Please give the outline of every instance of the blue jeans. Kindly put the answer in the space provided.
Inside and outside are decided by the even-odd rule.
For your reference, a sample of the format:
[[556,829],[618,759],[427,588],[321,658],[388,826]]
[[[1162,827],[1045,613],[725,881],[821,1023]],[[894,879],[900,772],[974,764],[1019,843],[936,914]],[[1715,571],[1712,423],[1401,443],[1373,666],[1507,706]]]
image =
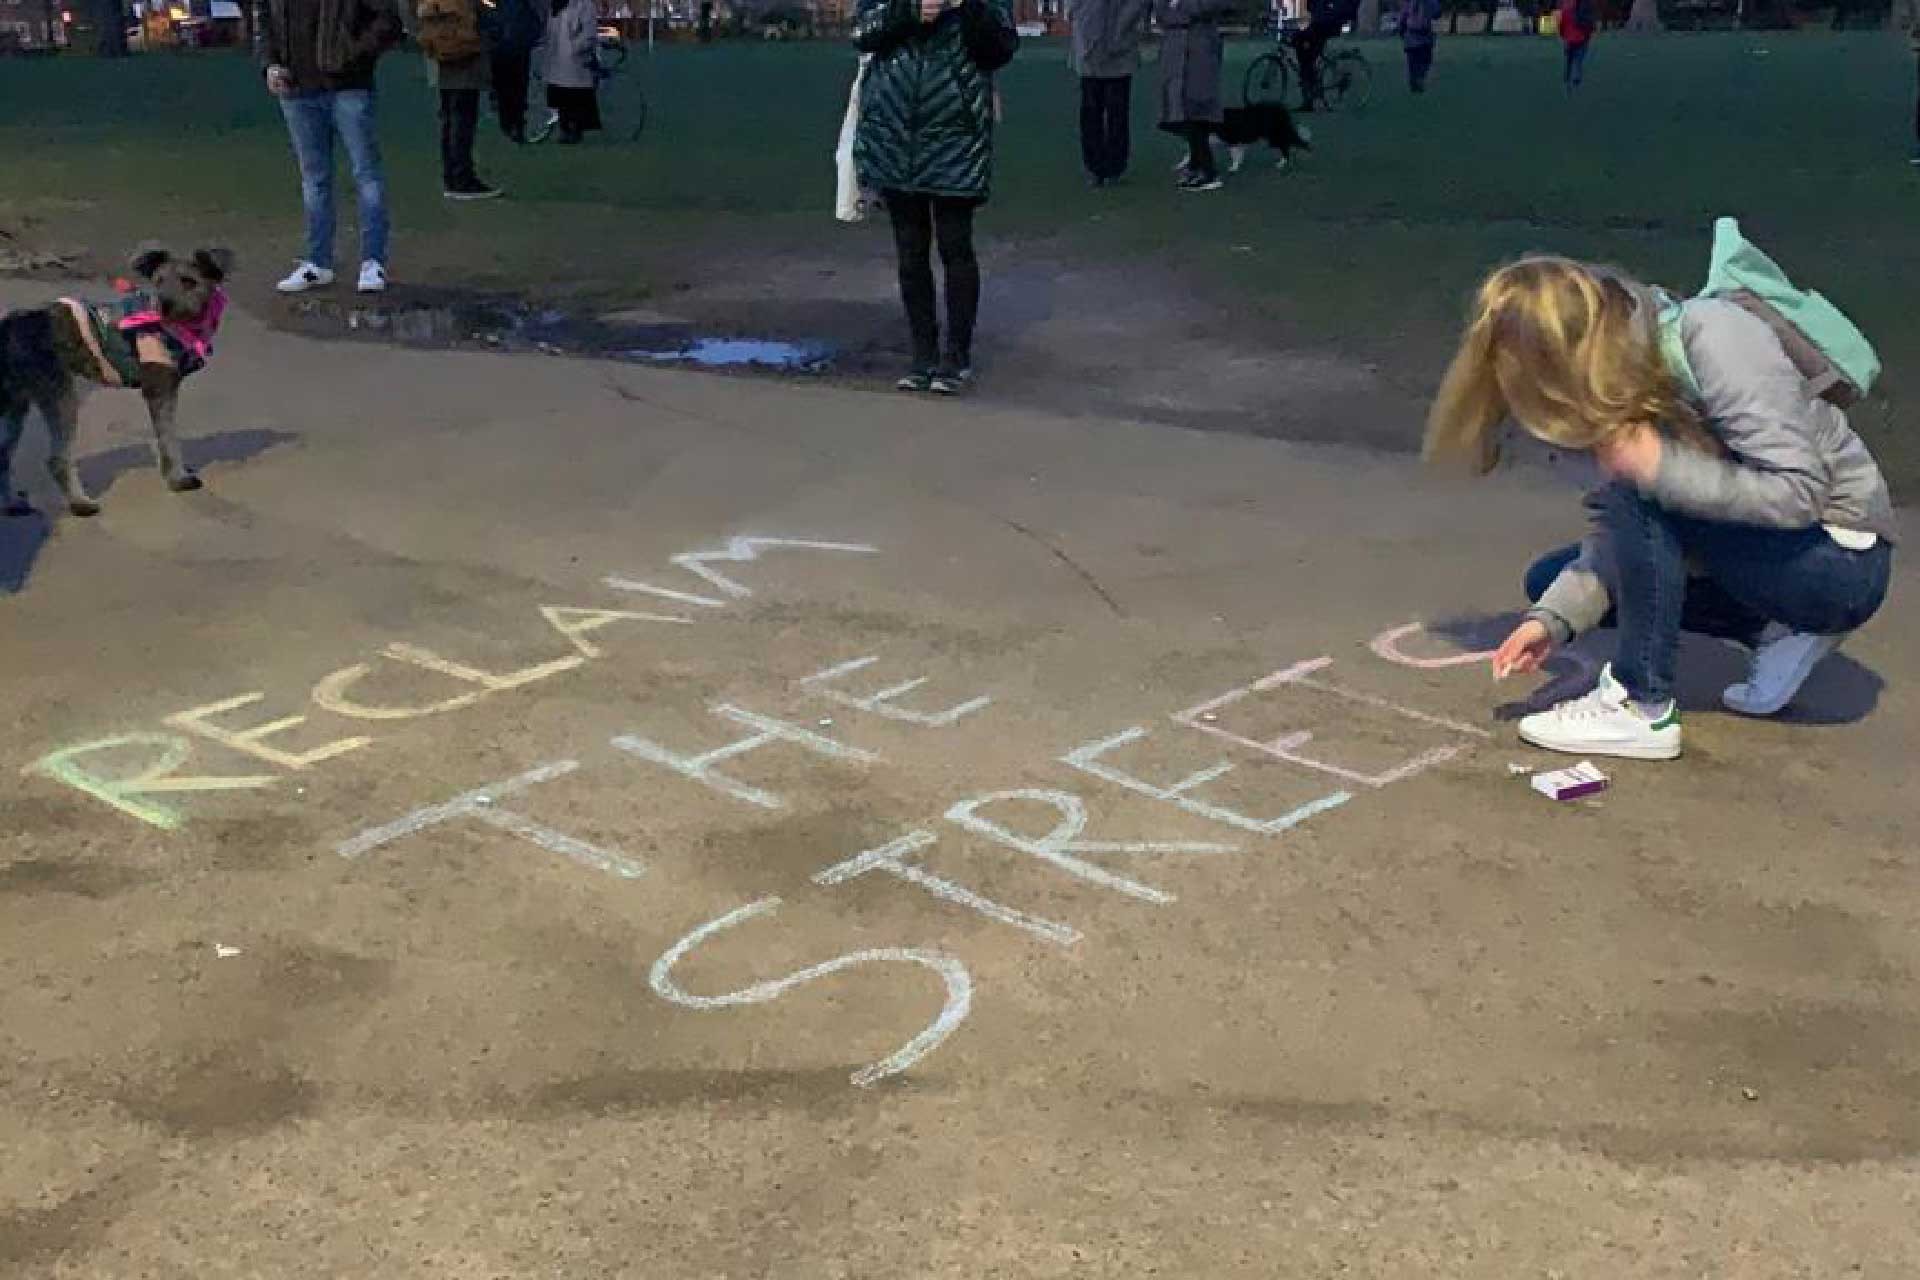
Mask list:
[[1590,47],[1589,43],[1584,42],[1579,44],[1570,44],[1565,46],[1565,66],[1564,79],[1566,86],[1570,89],[1578,88],[1583,82],[1585,65]]
[[[1832,635],[1856,630],[1874,615],[1886,597],[1890,579],[1892,547],[1883,539],[1867,552],[1844,549],[1820,527],[1790,531],[1708,521],[1671,513],[1626,485],[1608,488],[1600,511],[1614,550],[1619,581],[1611,584],[1616,608],[1604,623],[1619,631],[1613,674],[1636,700],[1662,704],[1672,696],[1679,639],[1683,629],[1751,644],[1770,621],[1798,631]],[[1537,601],[1561,570],[1579,553],[1571,546],[1542,558],[1529,570],[1526,583],[1529,598]],[[1690,578],[1690,558],[1701,572]]]
[[306,261],[329,271],[334,267],[334,140],[337,135],[346,151],[358,198],[362,259],[386,264],[389,224],[383,176],[375,124],[375,97],[370,89],[298,95],[280,100],[300,171],[306,227]]

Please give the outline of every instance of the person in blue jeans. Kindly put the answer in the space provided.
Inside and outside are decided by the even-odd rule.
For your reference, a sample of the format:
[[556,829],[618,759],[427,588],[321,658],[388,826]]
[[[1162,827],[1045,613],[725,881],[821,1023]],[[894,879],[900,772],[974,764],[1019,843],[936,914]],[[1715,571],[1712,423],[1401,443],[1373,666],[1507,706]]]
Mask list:
[[393,0],[267,0],[262,30],[267,88],[279,101],[300,170],[306,232],[305,257],[277,287],[283,293],[301,293],[334,282],[334,142],[337,136],[347,155],[358,198],[362,262],[357,282],[360,293],[375,293],[386,289],[389,222],[376,126],[374,75],[379,56],[399,41],[403,28]]
[[1429,416],[1427,453],[1466,456],[1488,470],[1498,458],[1498,431],[1509,417],[1550,445],[1589,452],[1605,479],[1586,499],[1593,525],[1585,541],[1542,558],[1527,575],[1528,613],[1494,655],[1495,677],[1538,670],[1559,646],[1596,627],[1617,628],[1616,653],[1592,692],[1520,721],[1521,738],[1541,748],[1577,754],[1663,760],[1679,756],[1683,740],[1674,687],[1681,632],[1694,630],[1738,642],[1752,653],[1748,678],[1725,689],[1723,702],[1742,715],[1769,716],[1788,705],[1814,666],[1877,613],[1888,591],[1896,528],[1890,496],[1878,465],[1838,407],[1815,394],[1766,320],[1732,301],[1698,297],[1682,304],[1678,331],[1697,390],[1684,390],[1660,348],[1654,292],[1616,272],[1558,258],[1532,258],[1497,271],[1482,287],[1475,316]]

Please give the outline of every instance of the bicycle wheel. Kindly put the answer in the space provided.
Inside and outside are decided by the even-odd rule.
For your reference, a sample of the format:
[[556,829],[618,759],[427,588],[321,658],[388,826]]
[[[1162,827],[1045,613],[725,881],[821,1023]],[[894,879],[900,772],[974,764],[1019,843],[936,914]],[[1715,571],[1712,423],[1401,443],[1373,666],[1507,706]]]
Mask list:
[[1357,112],[1365,109],[1370,99],[1372,83],[1371,66],[1360,52],[1348,50],[1329,57],[1323,65],[1322,86],[1322,97],[1328,109],[1343,109]]
[[1285,104],[1289,96],[1292,79],[1291,59],[1277,50],[1261,55],[1249,67],[1243,88],[1243,102],[1248,105],[1263,104]]

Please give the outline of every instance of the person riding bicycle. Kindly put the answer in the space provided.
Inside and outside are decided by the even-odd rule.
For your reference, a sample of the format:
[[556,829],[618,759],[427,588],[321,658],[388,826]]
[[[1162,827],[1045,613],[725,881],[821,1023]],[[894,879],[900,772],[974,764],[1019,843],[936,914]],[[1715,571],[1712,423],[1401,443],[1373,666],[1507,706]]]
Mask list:
[[1308,0],[1308,24],[1291,35],[1291,41],[1299,63],[1301,78],[1301,110],[1311,112],[1321,98],[1320,69],[1322,55],[1328,43],[1356,19],[1360,0]]

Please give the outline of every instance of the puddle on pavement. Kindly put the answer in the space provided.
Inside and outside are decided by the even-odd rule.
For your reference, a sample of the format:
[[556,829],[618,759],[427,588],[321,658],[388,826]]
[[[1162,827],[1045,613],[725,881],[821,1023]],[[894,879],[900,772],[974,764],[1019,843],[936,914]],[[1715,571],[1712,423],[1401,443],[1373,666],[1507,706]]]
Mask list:
[[288,326],[314,337],[367,339],[411,346],[529,351],[726,370],[749,370],[808,375],[833,373],[838,350],[828,342],[735,333],[722,333],[661,317],[640,321],[615,313],[592,315],[529,303],[519,298],[441,294],[369,301],[307,296],[288,301]]

